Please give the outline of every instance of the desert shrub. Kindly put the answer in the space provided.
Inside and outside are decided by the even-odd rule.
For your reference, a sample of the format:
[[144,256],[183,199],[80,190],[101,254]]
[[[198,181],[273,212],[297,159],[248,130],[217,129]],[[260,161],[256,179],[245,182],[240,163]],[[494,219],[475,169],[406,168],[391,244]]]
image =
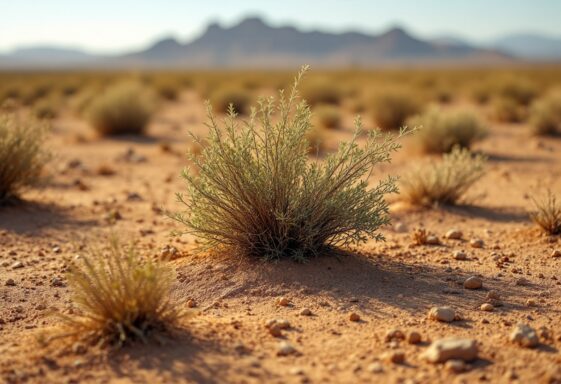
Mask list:
[[406,119],[420,111],[419,103],[408,93],[395,90],[391,90],[373,96],[371,103],[371,109],[375,123],[382,129],[387,130],[393,130],[398,129],[404,126]]
[[44,139],[44,128],[36,122],[32,120],[25,120],[12,114],[0,115],[0,204],[17,197],[22,188],[36,184],[39,180],[42,169],[45,163],[48,159],[48,154],[44,151],[42,147]]
[[98,342],[120,346],[127,342],[138,340],[145,341],[155,331],[162,331],[174,326],[183,314],[170,297],[173,275],[171,269],[161,262],[140,259],[134,247],[125,247],[118,242],[117,238],[113,236],[106,247],[99,249],[89,248],[84,256],[80,256],[71,263],[68,275],[68,284],[72,291],[72,299],[78,310],[72,315],[61,315],[63,320],[71,327],[71,334]]
[[309,105],[314,106],[318,104],[327,104],[336,105],[340,104],[342,97],[342,92],[340,87],[325,79],[315,79],[302,87],[301,93],[303,98]]
[[535,102],[530,109],[529,118],[530,127],[533,134],[538,135],[546,135],[561,134],[561,92],[551,94],[540,99]]
[[222,127],[218,125],[210,109],[208,144],[199,157],[190,157],[195,169],[182,172],[187,185],[187,193],[177,195],[179,201],[187,208],[185,212],[172,214],[175,219],[187,227],[186,231],[203,240],[207,246],[222,245],[232,247],[245,254],[270,260],[284,258],[303,261],[327,248],[348,246],[372,237],[379,241],[383,236],[376,230],[389,221],[384,195],[396,192],[394,178],[387,178],[373,188],[368,188],[367,178],[376,164],[390,161],[390,154],[399,148],[396,135],[382,135],[377,131],[370,132],[363,146],[356,144],[361,130],[360,120],[356,122],[357,133],[350,142],[342,143],[338,151],[327,156],[321,162],[308,160],[309,143],[306,137],[311,128],[311,112],[305,101],[298,101],[298,86],[303,72],[300,72],[288,97],[281,91],[278,102],[272,98],[260,99],[256,110],[248,121],[240,122],[232,109]]
[[545,194],[540,196],[536,196],[532,198],[534,205],[534,211],[529,214],[531,218],[539,227],[543,229],[545,233],[552,235],[561,234],[561,205],[550,189]]
[[308,142],[308,154],[314,156],[320,156],[324,154],[326,150],[326,144],[327,136],[324,128],[320,127],[316,125],[311,127],[306,133],[306,139]]
[[341,114],[339,108],[335,106],[331,105],[320,105],[315,108],[314,114],[317,120],[318,124],[325,128],[334,129],[340,127],[341,123]]
[[415,205],[452,204],[458,203],[473,184],[483,175],[485,162],[485,158],[480,155],[472,155],[469,150],[456,147],[449,154],[445,154],[441,161],[431,161],[415,166],[400,179],[402,197],[407,201]]
[[538,94],[536,87],[530,82],[526,80],[522,79],[511,79],[506,81],[499,85],[498,94],[501,98],[508,99],[513,101],[519,105],[528,106],[532,101]]
[[158,95],[162,98],[166,100],[173,101],[178,99],[180,84],[176,82],[169,80],[160,80],[154,83],[154,87]]
[[231,103],[236,113],[242,115],[247,115],[250,111],[251,94],[246,90],[239,88],[220,88],[212,93],[210,97],[212,108],[217,112],[223,114],[227,114]]
[[33,105],[37,101],[48,96],[53,88],[52,84],[46,83],[40,83],[34,84],[32,83],[27,85],[22,91],[21,100],[24,105]]
[[482,105],[487,104],[491,97],[492,91],[492,87],[488,84],[478,84],[471,89],[470,94],[471,92],[471,97],[477,104]]
[[453,100],[454,96],[451,90],[447,88],[443,87],[439,87],[441,88],[437,88],[434,92],[434,96],[437,102],[438,102],[442,104],[447,104],[449,103]]
[[155,109],[155,101],[152,93],[143,86],[135,82],[123,82],[112,86],[107,89],[100,95],[91,101],[88,111],[87,111],[89,119],[94,128],[102,135],[139,134],[144,132],[150,120]]
[[37,118],[42,119],[50,119],[55,118],[58,114],[59,110],[61,106],[61,102],[60,98],[54,96],[51,96],[38,100],[33,107],[33,113]]
[[523,121],[525,118],[526,112],[525,107],[520,105],[514,100],[510,98],[501,97],[496,99],[492,103],[492,114],[495,120],[502,122],[515,123]]
[[473,114],[469,112],[448,112],[442,111],[436,108],[433,108],[420,115],[415,116],[406,121],[409,126],[423,127],[414,137],[418,145],[424,152],[431,153],[442,153],[449,152],[453,147],[458,146],[465,148],[469,148],[473,142],[484,137],[487,130],[486,126]]

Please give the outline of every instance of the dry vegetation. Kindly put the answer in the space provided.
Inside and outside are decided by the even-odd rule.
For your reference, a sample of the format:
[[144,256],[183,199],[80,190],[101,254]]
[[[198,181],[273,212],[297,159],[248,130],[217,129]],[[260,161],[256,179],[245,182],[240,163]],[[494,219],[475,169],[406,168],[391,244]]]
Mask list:
[[556,195],[552,191],[548,189],[546,193],[540,193],[540,195],[533,197],[533,201],[535,210],[531,214],[532,220],[546,233],[550,235],[556,235],[561,233],[561,202],[559,202]]

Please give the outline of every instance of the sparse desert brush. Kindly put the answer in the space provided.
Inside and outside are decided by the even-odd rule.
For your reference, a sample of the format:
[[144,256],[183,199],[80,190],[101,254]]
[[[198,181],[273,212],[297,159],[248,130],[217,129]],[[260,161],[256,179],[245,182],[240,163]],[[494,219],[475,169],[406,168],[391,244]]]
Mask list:
[[246,115],[250,113],[251,93],[243,88],[226,87],[228,88],[220,88],[211,94],[210,99],[213,109],[217,112],[223,114],[227,114],[231,103],[236,113],[242,115]]
[[532,198],[534,205],[534,211],[530,213],[531,219],[549,235],[554,235],[561,234],[561,204],[557,199],[556,195],[552,193],[552,191],[548,189],[546,193],[540,196],[535,196]]
[[159,80],[154,83],[154,87],[158,95],[162,98],[166,100],[172,101],[177,100],[179,93],[180,87],[180,83],[169,80]]
[[531,106],[529,114],[529,120],[531,132],[536,135],[553,135],[561,133],[561,92],[557,92],[546,96],[538,100]]
[[42,147],[44,139],[44,128],[38,123],[32,120],[27,120],[12,114],[2,114],[0,117],[0,204],[17,197],[22,188],[32,185],[37,184],[42,170],[49,157],[47,153]]
[[341,124],[341,114],[339,109],[337,106],[329,105],[318,105],[315,109],[313,114],[314,114],[319,125],[326,128],[333,129],[339,128]]
[[438,87],[434,92],[434,97],[436,101],[442,104],[447,104],[451,102],[454,98],[454,96],[452,92],[449,88],[443,87]]
[[413,117],[408,120],[407,124],[411,126],[422,127],[416,135],[414,139],[421,150],[427,153],[445,153],[451,151],[453,147],[458,146],[465,148],[469,148],[473,142],[484,137],[487,131],[486,126],[472,113],[463,111],[459,112],[451,111],[443,111],[437,108],[431,108],[424,113]]
[[85,255],[77,257],[70,265],[68,276],[68,284],[72,291],[73,301],[78,308],[73,315],[60,315],[70,329],[69,334],[77,337],[107,344],[120,346],[125,343],[137,340],[145,341],[156,331],[167,330],[174,326],[183,314],[171,299],[171,284],[173,280],[173,271],[160,261],[142,260],[133,246],[127,247],[120,244],[116,237],[112,237],[106,247],[98,249],[90,248]]
[[50,119],[54,118],[58,115],[61,105],[61,101],[59,97],[52,95],[41,99],[36,102],[33,107],[33,113],[37,118],[42,119]]
[[394,90],[390,90],[373,96],[371,102],[371,108],[375,124],[384,130],[395,130],[403,127],[407,119],[420,111],[420,107],[416,99],[409,94],[410,93]]
[[491,98],[492,90],[491,84],[478,84],[473,87],[470,92],[472,100],[477,104],[482,105],[487,104]]
[[469,150],[456,147],[449,154],[445,154],[440,161],[431,161],[415,166],[399,180],[401,185],[400,191],[404,200],[416,205],[430,206],[436,204],[447,204],[451,205],[459,203],[469,189],[484,173],[485,158],[480,155],[473,155]]
[[526,116],[526,111],[525,107],[519,104],[514,100],[510,98],[500,97],[493,100],[492,105],[492,114],[495,120],[500,121],[498,122],[516,123],[520,122],[524,120]]
[[538,91],[535,85],[530,82],[530,81],[522,79],[509,79],[499,84],[498,93],[499,97],[512,100],[519,105],[527,106],[531,103],[538,94]]
[[309,160],[308,153],[310,145],[306,137],[311,128],[311,112],[305,101],[298,101],[298,88],[303,70],[297,78],[289,96],[280,91],[278,101],[272,98],[261,99],[248,121],[240,122],[233,111],[224,119],[224,125],[219,125],[210,109],[208,144],[199,157],[190,159],[195,169],[182,172],[187,185],[187,192],[177,194],[178,200],[187,207],[184,213],[177,213],[170,215],[187,227],[186,232],[197,236],[209,246],[223,245],[240,251],[244,254],[269,260],[284,258],[303,261],[329,247],[343,247],[360,242],[372,237],[378,240],[384,238],[377,231],[379,227],[389,222],[388,208],[384,195],[396,192],[395,178],[389,177],[370,189],[367,180],[375,165],[390,161],[390,154],[399,148],[398,137],[391,134],[383,135],[377,131],[370,132],[362,146],[356,143],[361,130],[360,120],[356,122],[357,133],[350,142],[342,143],[338,151],[327,156],[321,161]]
[[140,84],[135,82],[125,82],[115,84],[107,89],[91,101],[90,105],[87,112],[89,119],[94,128],[102,135],[138,134],[142,134],[145,130],[152,116],[155,109],[155,102],[153,94],[146,88]]
[[303,86],[301,91],[302,97],[309,105],[314,106],[321,104],[339,105],[343,95],[341,88],[326,79],[314,79]]

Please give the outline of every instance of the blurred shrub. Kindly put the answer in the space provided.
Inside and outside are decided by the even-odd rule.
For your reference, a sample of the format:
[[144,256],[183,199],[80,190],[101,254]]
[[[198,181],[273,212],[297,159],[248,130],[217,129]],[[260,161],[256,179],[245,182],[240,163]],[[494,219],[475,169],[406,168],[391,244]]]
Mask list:
[[418,145],[424,152],[431,153],[442,153],[449,152],[453,147],[458,146],[465,148],[469,148],[473,142],[484,137],[487,131],[487,127],[472,113],[468,112],[448,112],[442,111],[436,108],[432,108],[422,114],[412,117],[407,122],[408,126],[423,127],[414,137]]
[[102,135],[139,134],[144,132],[152,116],[155,109],[155,99],[153,94],[146,88],[138,83],[126,81],[126,82],[118,83],[108,88],[94,99],[92,101],[88,110],[88,116],[94,128]]
[[519,104],[514,100],[510,98],[500,97],[501,98],[494,99],[491,106],[492,108],[492,115],[494,119],[500,122],[513,123],[517,123],[523,121],[526,117],[526,111],[525,107]]
[[342,91],[340,87],[325,79],[313,79],[302,87],[301,94],[304,99],[309,105],[314,106],[318,104],[326,104],[339,105],[342,98]]
[[536,135],[548,135],[561,134],[561,92],[557,92],[543,97],[535,102],[530,109],[529,120],[531,132]]
[[549,235],[554,235],[561,234],[561,204],[551,190],[548,190],[544,195],[532,198],[535,210],[529,214],[531,218],[543,231]]
[[339,109],[340,108],[332,105],[318,105],[315,109],[314,114],[319,125],[326,128],[333,129],[339,128],[341,124],[341,114]]
[[523,79],[516,79],[512,78],[503,82],[499,85],[498,94],[500,98],[511,100],[520,105],[526,106],[530,104],[534,98],[538,95],[538,91],[535,85],[528,81]]
[[394,90],[387,90],[389,91],[374,95],[370,103],[373,116],[375,122],[382,130],[397,130],[405,125],[406,119],[420,111],[420,106],[417,100],[407,92]]
[[228,113],[230,104],[232,104],[235,112],[241,115],[248,115],[250,111],[251,93],[243,88],[226,87],[228,88],[220,88],[211,94],[210,101],[214,111],[218,113],[224,114]]

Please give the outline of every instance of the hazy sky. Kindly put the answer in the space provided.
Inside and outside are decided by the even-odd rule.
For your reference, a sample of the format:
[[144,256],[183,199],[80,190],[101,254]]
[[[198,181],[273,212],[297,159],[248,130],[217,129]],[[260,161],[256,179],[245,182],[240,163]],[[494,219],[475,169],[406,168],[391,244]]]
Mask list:
[[245,0],[241,1],[197,0],[0,0],[0,51],[5,51],[21,45],[50,44],[68,46],[80,46],[95,52],[111,52],[140,48],[163,36],[176,35],[180,40],[185,41],[199,34],[210,21],[218,21],[224,25],[232,25],[246,15],[260,15],[274,25],[291,23],[303,29],[317,28],[338,31],[352,29],[374,32],[380,31],[390,26],[398,24],[423,37],[446,35],[461,36],[477,42],[487,41],[511,32],[539,32],[561,37],[561,1],[557,0],[318,0]]

